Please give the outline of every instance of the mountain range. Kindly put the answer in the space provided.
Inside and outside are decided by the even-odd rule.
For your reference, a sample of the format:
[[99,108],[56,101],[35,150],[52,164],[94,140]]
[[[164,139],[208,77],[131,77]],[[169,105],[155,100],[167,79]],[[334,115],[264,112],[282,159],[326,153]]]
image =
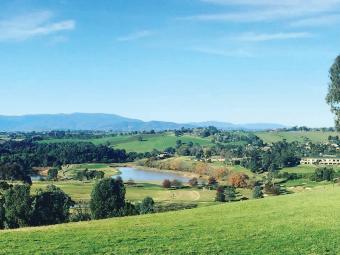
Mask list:
[[0,131],[10,132],[13,131],[25,131],[23,132],[36,131],[65,130],[75,130],[122,131],[133,131],[156,130],[156,131],[172,129],[179,129],[183,127],[189,128],[200,127],[214,126],[220,129],[229,130],[267,130],[283,128],[283,125],[272,123],[260,123],[238,124],[223,122],[210,121],[204,122],[184,123],[180,123],[160,121],[145,121],[123,117],[118,115],[97,113],[73,113],[71,114],[43,114],[14,116],[8,116],[0,115]]

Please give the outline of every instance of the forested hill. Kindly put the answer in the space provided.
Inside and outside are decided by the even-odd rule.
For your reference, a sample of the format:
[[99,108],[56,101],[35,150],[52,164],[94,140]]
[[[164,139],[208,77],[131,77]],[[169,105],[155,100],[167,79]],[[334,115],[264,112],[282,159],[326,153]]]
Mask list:
[[213,125],[219,128],[229,130],[243,129],[246,130],[262,130],[282,128],[284,126],[277,124],[262,123],[254,124],[236,125],[231,123],[217,122],[206,122],[181,124],[179,123],[159,121],[152,121],[146,122],[141,120],[128,118],[112,114],[99,114],[77,113],[73,114],[48,114],[34,115],[12,116],[0,116],[0,131],[10,132],[15,131],[38,131],[61,130],[101,130],[124,131],[133,131],[156,130],[156,131],[172,129],[179,129],[183,127],[189,128],[198,127],[204,127]]

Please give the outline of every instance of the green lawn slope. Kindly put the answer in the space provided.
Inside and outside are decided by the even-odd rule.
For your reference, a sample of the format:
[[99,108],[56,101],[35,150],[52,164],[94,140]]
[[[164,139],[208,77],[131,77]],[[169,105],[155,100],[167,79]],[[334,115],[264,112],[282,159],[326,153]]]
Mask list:
[[[211,139],[207,138],[202,138],[197,136],[189,135],[185,135],[178,137],[171,133],[166,133],[164,134],[149,134],[135,135],[115,136],[111,136],[102,138],[86,139],[50,139],[41,141],[41,143],[51,143],[74,142],[92,142],[93,144],[100,145],[98,144],[110,145],[115,148],[124,149],[129,152],[150,152],[154,149],[161,150],[161,151],[169,147],[176,147],[176,141],[180,140],[184,143],[188,143],[190,142],[197,143],[203,146],[211,146],[212,144]],[[140,141],[140,137],[144,138]]]
[[328,142],[328,136],[335,136],[339,134],[336,132],[311,131],[264,131],[262,132],[257,132],[256,135],[261,138],[264,142],[269,143],[271,143],[281,141],[285,139],[289,142],[291,142],[296,141],[301,143],[305,143],[309,141],[315,143],[323,143]]
[[233,203],[176,212],[124,218],[120,218],[80,223],[76,223],[47,227],[22,229],[0,232],[0,254],[7,254],[238,254],[340,254],[340,186],[327,186],[296,194],[242,202]]

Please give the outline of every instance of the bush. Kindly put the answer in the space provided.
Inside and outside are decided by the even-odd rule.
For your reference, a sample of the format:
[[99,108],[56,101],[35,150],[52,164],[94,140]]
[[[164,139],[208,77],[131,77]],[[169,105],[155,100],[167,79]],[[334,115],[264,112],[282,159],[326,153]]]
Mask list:
[[167,189],[171,187],[171,181],[167,179],[165,179],[162,184],[163,188],[167,188]]
[[331,168],[327,168],[323,167],[325,168],[317,168],[314,173],[311,177],[311,180],[318,181],[316,182],[325,181],[332,181],[334,179],[335,171]]
[[270,183],[266,183],[264,189],[265,193],[266,193],[274,195],[280,195],[281,191],[281,189],[279,185],[274,184]]
[[154,212],[159,213],[161,212],[176,211],[187,209],[197,208],[197,204],[187,204],[175,203],[171,203],[169,204],[158,204],[154,206]]
[[198,179],[195,177],[189,180],[189,185],[192,187],[197,187],[198,185]]
[[218,184],[217,180],[216,179],[216,178],[211,176],[210,178],[209,176],[208,183],[209,186],[214,186]]
[[260,186],[255,186],[253,189],[252,197],[255,199],[263,198],[263,194],[262,189]]
[[56,182],[58,175],[58,169],[56,168],[52,168],[48,170],[48,180],[55,180]]
[[181,188],[182,186],[182,182],[176,179],[175,178],[172,182],[171,180],[171,187],[177,188]]
[[70,217],[70,221],[72,222],[89,221],[93,218],[91,218],[91,212],[88,203],[87,203],[83,201],[79,201],[73,209],[73,212]]
[[140,214],[149,214],[154,212],[154,204],[155,204],[153,199],[150,197],[146,197],[146,199],[145,197],[140,205]]
[[126,191],[122,179],[118,177],[117,179],[109,178],[100,180],[94,187],[92,191],[91,196],[90,206],[92,215],[94,219],[103,219],[105,218],[121,216],[125,206],[125,195]]

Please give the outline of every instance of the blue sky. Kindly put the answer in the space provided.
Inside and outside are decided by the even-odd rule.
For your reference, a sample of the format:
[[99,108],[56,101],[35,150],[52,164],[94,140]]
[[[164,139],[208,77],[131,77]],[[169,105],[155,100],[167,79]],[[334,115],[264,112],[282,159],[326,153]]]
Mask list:
[[161,120],[183,122],[214,120],[238,123],[261,122],[274,122],[288,125],[333,126],[333,118],[324,99],[327,92],[329,67],[340,52],[340,0],[284,0],[280,1],[258,0],[113,0],[92,1],[50,0],[1,0],[0,5],[0,114],[9,115],[44,113],[97,112],[112,113],[145,120]]

